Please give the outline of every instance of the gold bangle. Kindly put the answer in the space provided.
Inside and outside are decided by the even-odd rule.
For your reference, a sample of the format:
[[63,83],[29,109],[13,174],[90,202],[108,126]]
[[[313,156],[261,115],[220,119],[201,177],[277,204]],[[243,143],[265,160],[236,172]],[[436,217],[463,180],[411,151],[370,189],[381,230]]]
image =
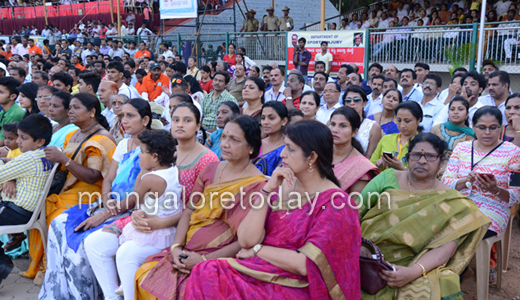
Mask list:
[[70,164],[72,160],[73,159],[69,158],[68,162],[63,166],[68,167]]
[[426,270],[423,265],[417,262],[415,264],[419,265],[422,269],[422,276],[426,276],[427,272],[426,274]]
[[175,243],[177,244],[173,244],[170,248],[170,252],[172,252],[174,248],[179,247],[180,247],[184,246],[180,243]]
[[206,256],[204,255],[205,254],[201,255],[203,261],[204,261],[208,260]]
[[519,131],[515,131],[515,135],[516,134],[520,133],[520,129]]

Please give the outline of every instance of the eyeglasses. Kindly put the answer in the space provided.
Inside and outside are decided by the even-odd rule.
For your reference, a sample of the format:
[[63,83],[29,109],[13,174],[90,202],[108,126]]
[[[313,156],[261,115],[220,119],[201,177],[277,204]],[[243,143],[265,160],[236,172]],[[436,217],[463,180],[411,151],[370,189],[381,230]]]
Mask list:
[[334,90],[324,90],[323,92],[324,94],[329,93],[338,93],[338,91]]
[[423,86],[436,86],[436,83],[434,82],[425,82],[427,81],[423,82]]
[[51,96],[45,96],[43,97],[38,97],[34,99],[37,101],[37,102],[41,100],[50,100],[51,98]]
[[358,103],[362,102],[362,99],[359,97],[354,97],[356,98],[351,99],[353,98],[346,98],[344,99],[344,103],[349,104],[353,101],[354,103]]
[[490,132],[496,131],[497,130],[501,128],[501,126],[495,125],[493,125],[489,127],[487,127],[483,125],[477,125],[479,126],[475,126],[478,130],[484,132],[488,130],[488,128]]
[[409,161],[418,161],[424,156],[426,160],[426,161],[433,162],[438,160],[440,156],[440,155],[428,153],[412,152],[408,153],[408,155]]

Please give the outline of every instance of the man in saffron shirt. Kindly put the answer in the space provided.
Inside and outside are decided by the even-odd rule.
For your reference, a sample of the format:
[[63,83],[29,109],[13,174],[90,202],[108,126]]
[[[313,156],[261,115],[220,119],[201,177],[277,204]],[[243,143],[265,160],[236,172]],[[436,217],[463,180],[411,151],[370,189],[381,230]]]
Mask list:
[[151,57],[151,52],[146,49],[146,45],[144,41],[141,41],[139,46],[140,48],[140,50],[135,53],[134,58],[135,59],[145,56],[146,57]]
[[36,45],[35,44],[33,39],[29,39],[28,41],[29,47],[29,54],[31,55],[38,54],[43,55],[42,50]]
[[146,98],[145,92],[148,96],[148,100],[151,101],[155,100],[159,96],[160,96],[163,91],[163,87],[169,90],[170,88],[170,82],[168,77],[161,72],[161,68],[160,64],[155,63],[150,66],[150,73],[144,78],[141,86],[139,91],[142,97]]

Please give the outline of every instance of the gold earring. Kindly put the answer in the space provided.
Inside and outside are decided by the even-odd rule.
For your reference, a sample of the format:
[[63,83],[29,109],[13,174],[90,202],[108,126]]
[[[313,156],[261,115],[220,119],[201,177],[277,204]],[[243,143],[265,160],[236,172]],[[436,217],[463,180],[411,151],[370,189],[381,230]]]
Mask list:
[[314,171],[314,170],[311,163],[309,163],[309,167],[308,172],[310,173]]
[[91,117],[92,118],[96,117],[95,116],[92,112]]

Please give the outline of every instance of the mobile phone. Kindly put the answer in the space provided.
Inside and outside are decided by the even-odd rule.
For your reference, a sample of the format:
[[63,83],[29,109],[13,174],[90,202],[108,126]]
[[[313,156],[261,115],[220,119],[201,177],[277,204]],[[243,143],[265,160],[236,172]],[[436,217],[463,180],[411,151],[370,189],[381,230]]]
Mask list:
[[493,180],[494,179],[494,175],[489,173],[478,173],[479,176],[483,178],[483,177],[487,177],[489,180]]
[[393,157],[393,153],[391,152],[383,152],[383,155],[389,159],[392,159]]
[[179,257],[183,259],[187,259],[188,257],[188,255],[184,254],[179,254]]

